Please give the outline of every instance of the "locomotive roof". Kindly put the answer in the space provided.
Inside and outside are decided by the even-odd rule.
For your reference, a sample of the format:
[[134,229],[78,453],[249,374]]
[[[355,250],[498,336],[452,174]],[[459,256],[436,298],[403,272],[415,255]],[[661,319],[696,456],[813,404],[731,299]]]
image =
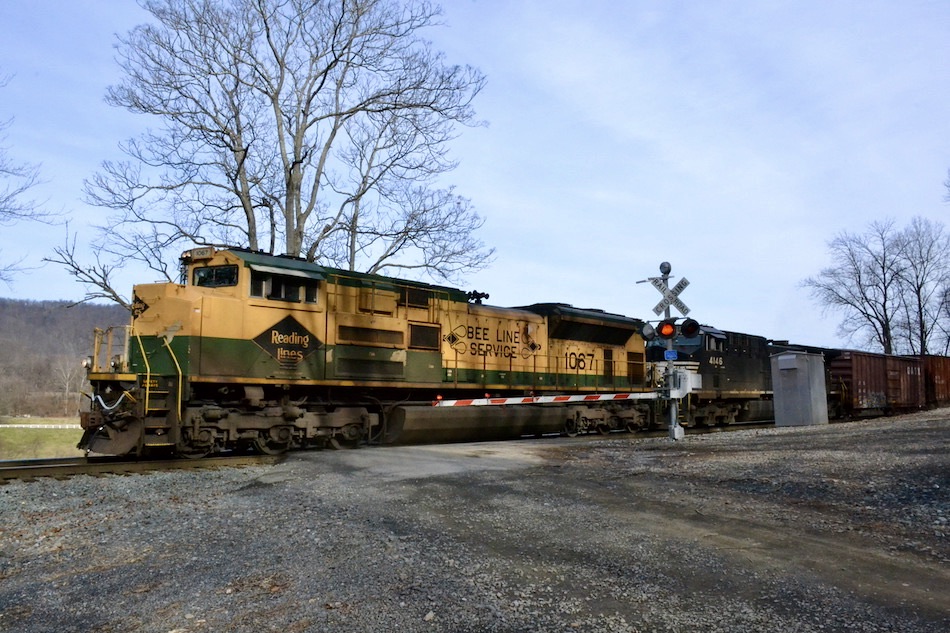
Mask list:
[[636,332],[640,330],[643,322],[638,319],[594,309],[583,309],[560,303],[542,303],[519,308],[548,318],[550,326],[549,335],[554,338],[581,340],[598,343],[622,345]]
[[280,256],[237,249],[228,249],[229,252],[241,259],[250,267],[263,267],[280,269],[331,280],[337,283],[360,285],[368,285],[395,290],[397,286],[417,288],[447,294],[454,300],[467,301],[466,293],[456,288],[417,281],[401,279],[374,274],[352,271],[330,267],[289,256]]
[[569,304],[557,303],[540,303],[520,308],[543,316],[556,316],[569,317],[575,320],[588,320],[592,322],[602,323],[607,322],[619,325],[626,325],[637,330],[642,324],[641,320],[623,315],[606,312],[602,310],[577,308]]
[[[295,257],[270,254],[236,248],[229,248],[218,252],[227,252],[243,260],[248,267],[271,272],[284,271],[290,274],[328,280],[346,285],[372,285],[378,288],[395,290],[399,287],[408,287],[426,290],[446,295],[450,300],[465,302],[469,300],[468,293],[457,288],[367,273],[352,271],[326,266]],[[600,329],[602,337],[608,330],[612,333],[606,337],[614,340],[627,337],[642,326],[643,320],[597,309],[584,309],[561,303],[541,303],[528,306],[512,308],[527,311],[562,322],[574,324],[572,329],[576,330],[579,325]]]

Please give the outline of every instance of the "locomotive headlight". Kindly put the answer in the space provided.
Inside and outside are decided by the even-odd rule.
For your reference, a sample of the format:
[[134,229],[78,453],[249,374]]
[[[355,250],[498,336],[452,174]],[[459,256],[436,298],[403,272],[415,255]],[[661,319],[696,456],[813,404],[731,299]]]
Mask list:
[[93,358],[90,356],[88,356],[82,360],[81,364],[83,368],[88,370],[92,368],[93,364]]

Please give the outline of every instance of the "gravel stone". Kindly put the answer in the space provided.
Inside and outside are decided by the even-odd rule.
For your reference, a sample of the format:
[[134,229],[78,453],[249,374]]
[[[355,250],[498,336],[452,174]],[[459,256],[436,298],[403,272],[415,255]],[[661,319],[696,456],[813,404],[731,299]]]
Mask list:
[[0,487],[0,630],[28,633],[77,631],[181,633],[201,631],[610,632],[944,632],[950,629],[950,526],[950,410],[938,410],[904,417],[819,426],[690,435],[678,442],[627,435],[294,453],[277,466],[13,482]]

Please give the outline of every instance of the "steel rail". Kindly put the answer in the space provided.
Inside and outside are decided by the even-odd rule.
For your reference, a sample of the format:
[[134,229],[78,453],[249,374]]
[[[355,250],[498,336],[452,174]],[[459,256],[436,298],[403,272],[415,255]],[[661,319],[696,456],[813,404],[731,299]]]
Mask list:
[[154,471],[163,471],[193,469],[207,469],[277,464],[284,459],[285,455],[241,455],[196,459],[126,460],[107,457],[91,457],[17,460],[0,460],[0,484],[13,480],[34,480],[41,477],[49,477],[58,479],[81,475],[99,476],[109,474],[119,475],[144,473]]

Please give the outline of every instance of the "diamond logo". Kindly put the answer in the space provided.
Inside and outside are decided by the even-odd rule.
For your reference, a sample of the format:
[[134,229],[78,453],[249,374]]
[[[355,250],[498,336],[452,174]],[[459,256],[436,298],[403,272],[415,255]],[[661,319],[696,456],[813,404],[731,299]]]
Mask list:
[[282,369],[293,370],[308,356],[322,345],[321,341],[296,320],[293,316],[288,316],[253,339],[256,344],[278,361]]

